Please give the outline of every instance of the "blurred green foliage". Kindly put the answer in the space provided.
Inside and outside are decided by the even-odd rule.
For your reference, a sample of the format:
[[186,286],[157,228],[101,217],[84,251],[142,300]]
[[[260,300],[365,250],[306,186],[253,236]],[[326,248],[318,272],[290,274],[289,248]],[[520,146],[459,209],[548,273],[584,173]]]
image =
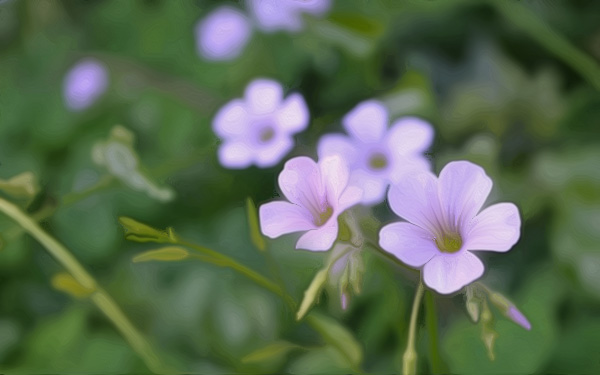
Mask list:
[[[440,371],[427,359],[432,344],[441,346],[441,360],[451,373],[594,373],[600,371],[600,150],[600,67],[600,2],[589,0],[528,0],[513,3],[527,12],[502,11],[493,1],[338,0],[326,19],[307,19],[307,28],[299,33],[254,34],[246,51],[233,62],[211,63],[197,57],[192,27],[220,2],[151,0],[35,1],[0,1],[0,196],[27,206],[27,212],[68,248],[102,284],[172,368],[191,373],[345,373],[359,369],[372,373],[392,373],[400,370],[416,275],[368,249],[364,251],[365,272],[361,294],[352,297],[348,311],[341,310],[338,295],[327,289],[306,319],[297,323],[294,309],[274,294],[229,269],[197,261],[132,263],[132,257],[157,248],[125,240],[117,218],[125,215],[157,228],[173,227],[179,235],[228,256],[270,278],[279,280],[297,303],[328,255],[293,250],[294,235],[267,242],[265,252],[254,222],[249,226],[245,200],[250,196],[257,206],[277,196],[276,178],[282,164],[271,169],[225,170],[216,161],[217,140],[211,130],[211,118],[220,105],[241,95],[246,84],[255,77],[272,77],[305,97],[312,115],[309,130],[298,135],[293,154],[315,156],[315,143],[322,134],[341,130],[340,118],[361,100],[379,97],[395,116],[419,115],[433,122],[437,136],[430,155],[437,172],[450,160],[467,159],[482,165],[495,182],[490,202],[513,201],[519,206],[524,222],[520,241],[508,254],[481,254],[487,267],[483,282],[511,297],[534,326],[529,333],[492,310],[496,320],[495,361],[489,361],[479,326],[470,321],[462,294],[451,297],[433,296],[440,338],[421,328],[418,333],[419,372]],[[136,373],[149,371],[107,319],[87,299],[75,299],[52,287],[52,277],[63,270],[42,247],[6,216],[0,214],[0,372],[43,373]],[[62,99],[62,77],[77,60],[92,55],[110,67],[110,90],[93,107],[78,114],[67,110]],[[106,162],[97,164],[91,154],[115,140],[114,125],[133,135],[122,144],[146,185],[140,187],[126,180],[133,172],[116,173]],[[394,219],[385,203],[372,211],[381,223]],[[524,27],[522,18],[531,16],[546,27]]]

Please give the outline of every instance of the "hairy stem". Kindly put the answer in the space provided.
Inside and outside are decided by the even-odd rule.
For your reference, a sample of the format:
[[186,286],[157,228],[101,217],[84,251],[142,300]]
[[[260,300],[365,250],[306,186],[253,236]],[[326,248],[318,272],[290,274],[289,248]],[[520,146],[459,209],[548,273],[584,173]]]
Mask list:
[[419,308],[424,291],[424,287],[422,281],[419,281],[412,308],[409,329],[409,333],[407,343],[407,347],[403,355],[403,375],[416,375],[417,355],[415,347],[416,335],[416,327]]
[[116,327],[150,370],[156,373],[160,373],[165,371],[151,345],[133,325],[114,301],[103,289],[99,287],[97,282],[65,247],[41,228],[34,219],[30,217],[14,204],[0,198],[0,210],[16,222],[27,232],[45,247],[50,254],[85,288],[94,291],[90,298],[105,315]]

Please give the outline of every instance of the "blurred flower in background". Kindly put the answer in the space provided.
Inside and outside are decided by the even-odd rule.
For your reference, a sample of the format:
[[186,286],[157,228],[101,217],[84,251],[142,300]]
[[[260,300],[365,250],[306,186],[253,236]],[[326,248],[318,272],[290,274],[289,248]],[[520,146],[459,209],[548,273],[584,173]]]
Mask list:
[[108,86],[109,75],[107,69],[103,63],[94,59],[86,59],[79,62],[69,71],[64,79],[63,88],[63,93],[66,106],[73,111],[81,111],[91,106],[106,90]]
[[304,12],[316,16],[321,16],[325,14],[331,6],[331,0],[247,0],[248,6],[257,23],[259,28],[267,32],[272,32],[280,30],[294,31],[298,31],[302,29],[304,25],[302,18]]
[[209,60],[213,60],[217,61],[234,59],[240,55],[246,46],[252,34],[252,27],[250,21],[243,12],[235,8],[227,6],[222,6],[213,11],[209,14],[197,24],[195,29],[197,48],[199,54]]
[[284,99],[282,86],[276,81],[265,79],[256,79],[247,86],[243,99],[236,99],[230,102],[220,109],[213,121],[213,128],[215,132],[223,141],[218,151],[219,159],[222,165],[228,168],[245,168],[253,164],[263,168],[274,166],[294,147],[293,135],[307,128],[309,120],[309,113],[304,100],[300,94],[293,93]]

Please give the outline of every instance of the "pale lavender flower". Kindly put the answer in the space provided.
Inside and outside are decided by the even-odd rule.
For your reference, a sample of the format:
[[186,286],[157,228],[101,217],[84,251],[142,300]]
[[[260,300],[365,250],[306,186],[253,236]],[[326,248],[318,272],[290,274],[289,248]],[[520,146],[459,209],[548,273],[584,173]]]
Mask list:
[[84,59],[75,65],[66,75],[63,82],[63,93],[66,106],[71,110],[76,111],[80,111],[85,109],[92,105],[106,90],[108,86],[108,72],[104,64],[94,59]]
[[331,248],[338,235],[338,216],[347,209],[360,201],[362,192],[358,187],[348,187],[348,170],[343,160],[338,155],[320,160],[318,163],[307,157],[296,157],[286,162],[283,170],[278,177],[280,189],[289,202],[277,201],[264,204],[258,209],[262,233],[271,238],[275,238],[287,233],[300,232],[306,232],[299,239],[296,245],[296,249],[305,249],[315,251],[324,251]]
[[442,294],[453,293],[480,277],[484,271],[484,264],[471,252],[476,250],[507,252],[520,238],[520,217],[517,207],[511,203],[498,203],[480,211],[492,187],[492,182],[481,167],[466,161],[448,163],[441,172],[439,178],[428,172],[423,172],[402,180],[400,183],[392,185],[388,195],[390,206],[395,213],[408,221],[389,224],[381,229],[379,242],[381,247],[411,267],[423,268],[423,279],[426,285]]
[[195,30],[197,49],[200,55],[209,60],[230,60],[239,56],[247,44],[251,36],[252,28],[249,20],[244,13],[232,7],[226,6],[222,6],[213,11],[196,24]]
[[430,124],[420,119],[413,117],[406,117],[396,120],[388,130],[389,117],[387,109],[380,101],[370,100],[359,104],[343,118],[342,123],[349,136],[338,134],[326,134],[320,140],[318,146],[318,156],[323,157],[339,153],[347,162],[351,171],[350,184],[360,187],[364,192],[362,203],[368,205],[376,204],[384,200],[387,188],[390,183],[397,182],[408,172],[416,170],[430,170],[430,163],[423,155],[423,151],[429,147],[433,138],[433,130]]
[[321,16],[325,14],[331,6],[331,0],[247,0],[248,7],[256,20],[259,28],[267,32],[273,32],[279,30],[284,30],[296,32],[302,29],[304,25],[302,17],[304,12],[317,16]]
[[282,86],[275,81],[264,79],[256,79],[246,87],[244,98],[233,100],[220,109],[213,121],[213,130],[223,141],[218,152],[219,160],[224,167],[237,169],[244,168],[254,164],[262,168],[274,166],[291,150],[294,144],[292,135],[305,129],[309,121],[309,113],[304,100],[300,94],[296,93],[291,94],[284,99]]

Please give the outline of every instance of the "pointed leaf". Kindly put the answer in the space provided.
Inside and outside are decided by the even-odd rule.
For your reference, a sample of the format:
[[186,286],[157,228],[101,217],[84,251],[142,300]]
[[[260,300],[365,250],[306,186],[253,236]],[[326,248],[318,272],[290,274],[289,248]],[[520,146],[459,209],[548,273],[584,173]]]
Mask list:
[[336,348],[348,361],[352,366],[357,368],[360,367],[363,357],[363,351],[361,345],[347,328],[346,328],[337,321],[329,317],[314,312],[307,316],[307,322],[317,331],[318,331],[326,342]]
[[266,244],[265,240],[260,231],[260,227],[256,207],[254,203],[250,197],[248,197],[246,203],[247,215],[249,226],[251,240],[254,245],[261,251],[266,251]]
[[167,243],[176,242],[176,236],[171,227],[166,232],[154,228],[128,217],[119,217],[119,221],[125,230],[125,239],[138,242],[148,242]]
[[189,253],[186,249],[179,247],[173,246],[169,246],[158,249],[148,251],[138,255],[133,258],[133,263],[152,261],[177,261],[185,259],[189,257]]
[[62,272],[57,274],[52,277],[51,282],[52,286],[56,289],[77,298],[83,298],[88,296],[95,291],[90,288],[85,287],[78,282],[75,278],[68,273]]
[[292,350],[301,348],[299,345],[285,341],[278,341],[268,345],[249,354],[242,358],[242,363],[256,363],[266,361],[272,359],[279,358],[284,356]]
[[0,190],[11,196],[12,198],[25,200],[27,205],[31,202],[40,191],[40,187],[36,177],[33,173],[28,171],[15,176],[7,180],[0,179]]

